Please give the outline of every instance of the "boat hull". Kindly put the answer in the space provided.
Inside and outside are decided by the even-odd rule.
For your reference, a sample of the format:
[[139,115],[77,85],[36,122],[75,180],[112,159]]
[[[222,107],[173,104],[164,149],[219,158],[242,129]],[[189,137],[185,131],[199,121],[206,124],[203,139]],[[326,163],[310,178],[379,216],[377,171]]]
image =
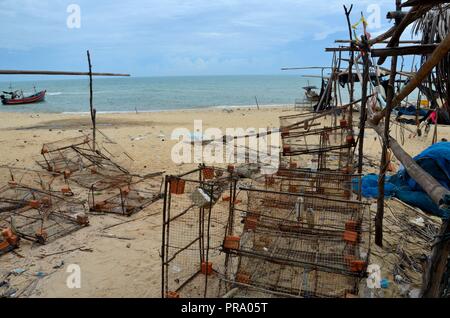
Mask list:
[[10,106],[28,104],[36,103],[41,102],[45,100],[46,91],[42,91],[38,93],[28,97],[20,99],[12,99],[2,98],[2,104],[6,106]]

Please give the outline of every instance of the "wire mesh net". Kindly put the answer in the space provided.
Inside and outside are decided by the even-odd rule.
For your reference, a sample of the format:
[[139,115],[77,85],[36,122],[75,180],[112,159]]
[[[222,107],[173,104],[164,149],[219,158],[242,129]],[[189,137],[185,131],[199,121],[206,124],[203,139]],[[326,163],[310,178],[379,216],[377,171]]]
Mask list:
[[320,196],[310,196],[302,194],[292,194],[246,188],[242,188],[248,198],[247,210],[235,208],[235,212],[240,214],[244,227],[241,235],[227,236],[224,242],[224,251],[236,259],[227,263],[229,268],[226,279],[236,284],[286,296],[297,297],[344,297],[348,294],[356,294],[359,280],[365,275],[370,249],[370,228],[364,215],[367,209],[366,205],[358,201],[342,200]]
[[313,194],[335,197],[345,199],[351,199],[353,195],[353,184],[359,184],[361,179],[361,175],[352,175],[343,173],[327,171],[315,171],[308,169],[285,169],[281,168],[275,175],[265,175],[255,180],[255,185],[259,188],[281,192],[301,193],[315,195]]
[[222,169],[210,167],[203,167],[181,176],[167,176],[166,181],[163,235],[163,264],[162,297],[175,297],[181,295],[185,297],[218,297],[220,283],[216,273],[223,266],[224,256],[220,251],[229,216],[228,211],[233,196],[230,193],[232,185],[230,174]]
[[83,203],[52,192],[35,189],[18,185],[9,185],[7,189],[4,188],[0,196],[0,203],[4,212],[0,214],[0,228],[12,228],[13,232],[17,234],[22,238],[43,244],[69,234],[90,224],[87,216],[85,207]]
[[156,174],[155,176],[144,178],[131,177],[126,179],[116,178],[106,178],[94,183],[91,187],[89,195],[89,206],[91,211],[109,213],[114,213],[129,216],[140,211],[158,200],[162,197],[161,190],[163,181],[162,174]]

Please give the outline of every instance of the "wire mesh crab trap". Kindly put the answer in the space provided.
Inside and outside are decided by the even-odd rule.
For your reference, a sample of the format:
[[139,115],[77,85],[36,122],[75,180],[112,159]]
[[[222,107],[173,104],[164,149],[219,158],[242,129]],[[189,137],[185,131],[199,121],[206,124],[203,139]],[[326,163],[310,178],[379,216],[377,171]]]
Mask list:
[[337,118],[339,111],[335,109],[323,113],[311,112],[303,112],[298,114],[286,116],[279,116],[280,124],[280,130],[283,132],[288,132],[292,130],[302,130],[307,131],[314,127],[320,127],[318,126],[328,125],[331,127],[337,126]]
[[40,171],[29,169],[20,168],[8,166],[0,166],[0,180],[4,181],[4,186],[0,188],[0,193],[8,190],[11,186],[18,185],[22,185],[34,188],[45,190],[50,190],[57,182],[57,174],[51,173],[47,171]]
[[[261,189],[283,192],[308,194],[313,195],[321,195],[345,199],[351,199],[353,195],[353,184],[360,184],[362,176],[329,171],[315,171],[307,169],[284,169],[280,168],[275,175],[265,175],[255,180],[255,186]],[[360,193],[359,187],[356,188],[358,197]]]
[[7,187],[2,189],[0,196],[0,204],[5,212],[0,214],[0,226],[3,228],[9,228],[20,237],[24,239],[44,244],[48,242],[67,235],[88,225],[89,221],[87,215],[85,214],[86,210],[83,202],[70,199],[60,194],[53,192],[36,189],[12,183],[10,183]]
[[162,172],[145,176],[145,177],[130,176],[130,179],[126,178],[109,178],[103,179],[93,184],[90,189],[88,202],[89,202],[90,211],[108,213],[112,213],[130,216],[142,210],[162,198],[161,194],[163,181]]
[[74,172],[92,164],[85,158],[84,159],[76,149],[83,149],[83,152],[89,151],[89,152],[93,153],[93,149],[91,146],[91,140],[89,136],[81,136],[79,137],[62,140],[56,142],[44,144],[41,150],[42,160],[38,160],[37,163],[42,167],[50,172],[63,173],[67,171]]
[[307,167],[311,169],[322,170],[337,170],[349,173],[353,173],[353,159],[356,142],[350,130],[346,127],[335,127],[333,128],[321,128],[307,131],[295,130],[291,130],[282,132],[282,152],[280,155],[280,167],[294,169],[298,167]]
[[78,137],[62,140],[51,143],[44,144],[41,150],[42,160],[37,160],[38,164],[45,169],[52,172],[70,174],[75,172],[94,167],[107,171],[114,174],[126,174],[131,168],[134,159],[130,156],[117,144],[100,131],[96,130],[96,135],[95,144],[91,135],[85,135]]
[[334,198],[243,188],[248,198],[248,205],[246,210],[235,208],[233,212],[240,213],[244,228],[241,234],[226,235],[222,249],[231,256],[227,259],[225,280],[234,286],[264,291],[268,294],[295,297],[345,297],[349,294],[358,294],[359,281],[364,277],[370,254],[370,218],[366,218],[367,206],[359,201],[340,200]]
[[313,154],[338,150],[347,148],[351,148],[356,145],[356,141],[350,131],[346,128],[338,127],[331,128],[325,127],[327,128],[314,129],[306,131],[290,131],[282,132],[281,137],[282,135],[283,156],[292,156],[306,154]]
[[192,298],[213,297],[219,296],[220,282],[218,275],[224,263],[224,256],[220,251],[229,217],[229,210],[235,199],[236,182],[228,171],[218,168],[201,166],[200,168],[183,175],[166,177],[163,220],[162,255],[162,298],[169,298],[188,297]]

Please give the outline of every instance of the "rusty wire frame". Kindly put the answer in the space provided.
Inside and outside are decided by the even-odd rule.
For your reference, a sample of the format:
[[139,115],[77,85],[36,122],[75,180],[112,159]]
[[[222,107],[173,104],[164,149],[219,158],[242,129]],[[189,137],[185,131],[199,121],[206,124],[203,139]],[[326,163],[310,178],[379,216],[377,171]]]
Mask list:
[[351,148],[356,146],[355,140],[347,138],[349,135],[349,131],[347,128],[339,127],[324,127],[326,128],[313,129],[306,131],[291,130],[282,132],[281,134],[282,138],[283,154],[285,156],[292,156],[310,154],[317,154]]
[[288,169],[280,168],[275,175],[265,175],[255,180],[255,185],[259,188],[267,190],[314,195],[321,195],[345,199],[351,199],[355,187],[356,195],[359,197],[361,191],[359,187],[353,186],[361,183],[362,176],[343,173],[332,171],[316,171],[308,169]]
[[[366,216],[367,206],[359,201],[342,200],[333,198],[245,188],[241,188],[248,196],[248,206],[245,210],[234,207],[233,213],[240,213],[244,226],[243,234],[235,232],[224,240],[224,251],[230,256],[227,260],[224,280],[235,286],[263,291],[270,295],[278,295],[292,297],[345,297],[349,294],[357,294],[360,280],[364,277],[370,254],[370,218]],[[228,242],[233,238],[239,238],[238,242]]]
[[227,228],[229,215],[228,211],[233,204],[237,182],[229,172],[219,168],[202,166],[197,169],[178,176],[166,176],[164,201],[162,243],[162,278],[161,293],[163,298],[186,297],[216,297],[220,295],[221,281],[216,278],[225,261],[224,256],[220,251]]
[[312,112],[304,112],[297,114],[279,117],[280,123],[280,130],[286,132],[292,130],[302,130],[307,131],[314,127],[318,127],[324,125],[319,121],[322,119],[329,120],[328,124],[331,128],[337,126],[337,117],[341,111],[337,109],[333,109],[322,113]]
[[15,233],[24,239],[37,242],[41,244],[45,244],[56,239],[67,235],[88,225],[89,221],[85,213],[86,210],[83,202],[66,197],[59,193],[33,188],[12,182],[0,190],[0,204],[4,212],[0,214],[0,225],[5,228],[12,228]]
[[117,178],[113,178],[103,179],[91,185],[89,193],[89,205],[90,211],[108,213],[112,213],[130,216],[142,210],[148,206],[154,203],[162,198],[163,173],[157,173],[143,177]]
[[[111,140],[104,134],[98,130],[99,137],[94,144],[91,136],[87,135],[62,140],[51,143],[44,144],[41,150],[42,160],[37,160],[37,163],[43,168],[51,172],[62,174],[71,174],[78,171],[82,171],[86,169],[100,169],[114,175],[121,174],[129,174],[129,167],[124,167],[125,161],[135,161],[125,151],[114,149],[119,147],[116,143]],[[120,159],[125,158],[126,160]]]

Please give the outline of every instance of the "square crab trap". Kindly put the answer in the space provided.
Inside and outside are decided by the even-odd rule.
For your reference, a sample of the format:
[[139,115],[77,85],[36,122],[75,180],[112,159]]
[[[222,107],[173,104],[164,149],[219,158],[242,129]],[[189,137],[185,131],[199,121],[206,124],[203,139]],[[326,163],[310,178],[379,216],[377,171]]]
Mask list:
[[287,132],[297,130],[302,130],[307,131],[315,127],[317,128],[324,125],[328,125],[331,127],[337,126],[337,120],[338,110],[334,109],[322,113],[312,112],[304,112],[297,114],[279,117],[280,123],[280,128],[281,132]]
[[307,131],[297,130],[287,130],[281,132],[282,140],[282,151],[280,155],[280,167],[285,168],[294,169],[300,167],[306,167],[317,170],[338,170],[347,173],[353,173],[353,164],[354,150],[356,146],[356,142],[350,129],[346,127],[334,127],[330,128],[326,127],[324,128],[312,129]]
[[188,297],[192,298],[215,297],[219,296],[220,284],[218,273],[222,271],[225,256],[220,250],[229,220],[229,207],[235,203],[236,182],[230,172],[221,168],[200,166],[199,168],[183,175],[166,177],[165,186],[163,221],[162,253],[162,298],[169,298]]
[[[280,168],[275,175],[265,175],[255,180],[254,185],[261,189],[276,191],[280,192],[299,193],[314,195],[320,195],[334,197],[344,199],[351,199],[353,196],[353,184],[360,184],[362,175],[354,175],[331,171],[316,171],[308,169],[286,169]],[[356,187],[358,198],[360,192]]]
[[89,135],[83,135],[78,137],[66,139],[50,143],[44,144],[41,150],[42,159],[36,161],[40,166],[45,169],[52,172],[69,175],[77,171],[81,171],[85,169],[100,169],[115,174],[120,173],[125,174],[129,172],[132,166],[134,159],[129,155],[117,144],[100,131],[96,129],[96,138],[94,143],[93,137]]
[[41,150],[42,160],[37,160],[37,163],[43,168],[51,172],[60,173],[60,174],[68,171],[73,172],[80,170],[87,166],[90,166],[92,163],[82,156],[77,149],[82,150],[83,153],[89,152],[94,153],[90,136],[87,135],[74,138],[66,139],[50,143],[44,144]]
[[222,250],[229,255],[226,264],[225,280],[232,286],[238,286],[245,289],[262,291],[269,295],[293,297],[345,297],[349,295],[357,295],[360,281],[365,276],[370,254],[370,218],[364,217],[368,212],[367,206],[359,201],[342,200],[334,198],[253,189],[241,188],[247,195],[248,204],[246,209],[235,208],[233,212],[239,214],[244,225],[243,229],[225,237]]
[[104,213],[112,213],[130,216],[142,210],[162,198],[163,172],[142,177],[132,176],[128,179],[123,177],[110,177],[102,179],[91,186],[89,193],[89,205],[90,211]]
[[89,225],[89,221],[85,209],[84,203],[64,196],[58,193],[36,189],[15,184],[9,184],[8,189],[4,189],[0,197],[0,205],[8,204],[10,208],[8,211],[0,214],[0,227],[4,229],[11,229],[13,233],[21,238],[42,244],[46,243],[67,235],[84,227]]

